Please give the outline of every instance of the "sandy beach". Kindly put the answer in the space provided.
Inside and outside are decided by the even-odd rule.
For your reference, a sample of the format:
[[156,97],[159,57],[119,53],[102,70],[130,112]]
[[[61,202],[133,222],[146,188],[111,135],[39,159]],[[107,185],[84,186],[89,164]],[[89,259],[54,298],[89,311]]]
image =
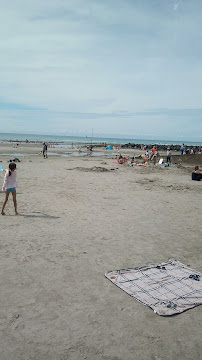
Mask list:
[[[0,216],[1,239],[0,244],[1,291],[0,300],[0,347],[1,351],[0,360],[139,360],[200,360],[202,352],[201,335],[202,306],[197,307],[175,317],[159,317],[148,307],[141,304],[108,281],[104,275],[106,271],[140,266],[175,259],[202,272],[202,254],[201,247],[202,225],[201,221],[202,207],[202,182],[190,181],[192,168],[200,162],[196,157],[186,163],[186,157],[177,165],[173,163],[170,167],[158,166],[132,166],[115,164],[114,151],[108,152],[97,148],[98,156],[75,156],[75,150],[58,148],[49,150],[48,160],[39,155],[41,148],[40,144],[20,144],[18,149],[13,149],[11,143],[0,144],[0,163],[5,169],[14,152],[18,154],[21,162],[17,164],[18,187],[17,196],[19,216],[15,216],[11,196],[5,210],[6,216]],[[135,150],[125,149],[123,153],[133,155]],[[0,191],[0,203],[2,204],[5,195]],[[0,182],[2,187],[4,174],[0,171]]]

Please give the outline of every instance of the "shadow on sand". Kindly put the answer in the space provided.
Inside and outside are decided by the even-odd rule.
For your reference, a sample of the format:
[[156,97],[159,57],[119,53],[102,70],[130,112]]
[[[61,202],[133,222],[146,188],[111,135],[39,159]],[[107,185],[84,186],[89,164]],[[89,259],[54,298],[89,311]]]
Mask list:
[[37,218],[52,219],[58,219],[61,217],[55,216],[54,216],[46,214],[39,212],[34,212],[31,214],[25,214],[21,213],[17,215],[20,216],[27,218]]

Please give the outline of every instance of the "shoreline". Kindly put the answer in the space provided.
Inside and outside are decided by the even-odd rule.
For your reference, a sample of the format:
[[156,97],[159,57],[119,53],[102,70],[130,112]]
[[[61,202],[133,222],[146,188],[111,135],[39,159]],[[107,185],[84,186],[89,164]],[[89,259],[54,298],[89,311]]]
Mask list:
[[71,144],[72,142],[75,144],[110,144],[117,146],[130,144],[141,145],[155,145],[159,147],[162,146],[180,146],[183,142],[187,146],[202,146],[202,140],[195,140],[191,141],[183,139],[178,140],[152,139],[143,139],[132,137],[127,137],[125,136],[121,137],[121,135],[115,137],[111,135],[91,136],[74,136],[68,135],[70,136],[64,135],[31,134],[9,133],[0,133],[0,143],[4,142],[13,143],[17,142],[21,143],[27,140],[31,143],[42,143],[43,141],[56,144]]
[[[74,141],[70,140],[68,141],[44,141],[49,144],[49,148],[52,148],[54,146],[61,146],[69,148],[76,147],[83,147],[87,146],[100,147],[105,147],[108,145],[112,145],[114,148],[117,147],[124,149],[132,149],[136,150],[139,149],[141,150],[143,146],[145,148],[143,149],[148,149],[150,150],[154,145],[158,150],[162,150],[166,151],[168,147],[173,151],[180,151],[180,148],[182,144],[176,143],[171,144],[165,143],[140,143],[128,142],[124,143],[116,142],[118,143],[108,142],[97,142],[89,140],[90,141]],[[15,144],[24,145],[40,145],[44,142],[41,140],[31,140],[27,141],[21,140],[0,140],[0,148],[2,144],[3,145]],[[191,150],[189,149],[193,148],[197,151],[202,148],[202,143],[198,145],[191,144],[187,146],[185,142],[185,148]]]

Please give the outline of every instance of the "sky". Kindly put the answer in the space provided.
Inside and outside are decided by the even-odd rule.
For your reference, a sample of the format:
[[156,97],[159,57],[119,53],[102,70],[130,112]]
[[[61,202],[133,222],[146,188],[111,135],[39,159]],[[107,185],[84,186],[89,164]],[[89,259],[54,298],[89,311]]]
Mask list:
[[191,140],[202,140],[202,21],[202,2],[197,0],[49,0],[10,1],[0,0],[0,132],[70,135],[89,135],[93,131],[95,137],[102,134],[128,136],[136,138],[143,138]]

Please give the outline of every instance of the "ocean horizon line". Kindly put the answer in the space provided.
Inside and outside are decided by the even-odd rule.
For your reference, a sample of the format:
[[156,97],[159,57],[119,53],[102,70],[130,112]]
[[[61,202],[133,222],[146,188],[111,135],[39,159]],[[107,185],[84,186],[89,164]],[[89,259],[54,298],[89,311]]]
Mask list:
[[25,141],[27,140],[31,142],[39,142],[43,141],[61,143],[76,142],[87,143],[91,142],[96,143],[110,143],[114,144],[118,143],[123,144],[128,143],[147,144],[176,145],[184,143],[188,145],[202,145],[202,140],[178,140],[147,138],[138,138],[121,135],[117,136],[112,136],[111,134],[105,135],[97,136],[65,135],[42,134],[26,133],[12,133],[6,132],[8,133],[0,133],[0,141]]

